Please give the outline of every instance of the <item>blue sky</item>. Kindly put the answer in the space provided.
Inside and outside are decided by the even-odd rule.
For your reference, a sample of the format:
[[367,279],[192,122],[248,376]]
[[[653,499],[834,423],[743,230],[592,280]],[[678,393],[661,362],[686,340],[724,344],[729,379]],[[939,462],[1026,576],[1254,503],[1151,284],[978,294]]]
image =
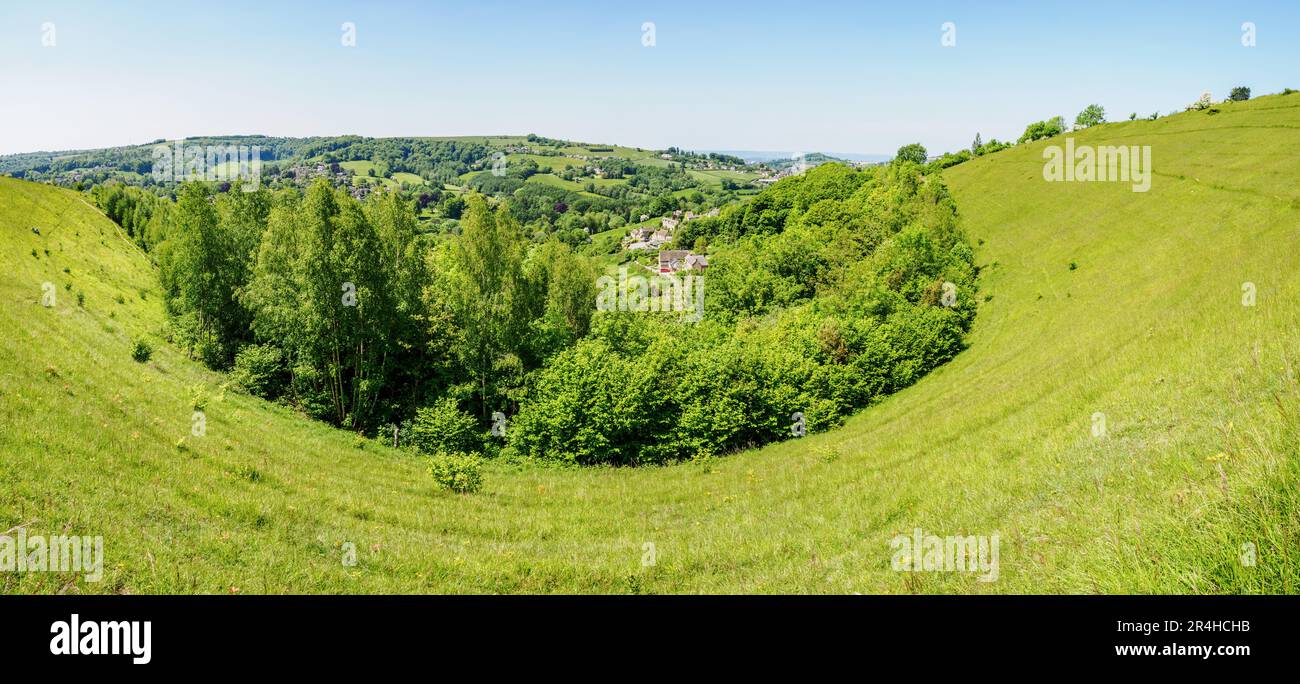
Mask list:
[[[1221,99],[1235,85],[1249,85],[1257,95],[1300,86],[1300,2],[924,2],[713,2],[377,2],[20,2],[0,0],[0,153],[107,146],[203,134],[331,135],[348,133],[374,136],[524,133],[644,147],[890,153],[903,143],[919,141],[935,152],[968,146],[977,130],[985,138],[1016,138],[1027,122],[1059,114],[1069,119],[1091,101],[1103,104],[1111,120],[1179,109],[1208,89]],[[356,47],[341,45],[343,22],[356,24]],[[1242,46],[1242,23],[1256,24],[1256,47]],[[944,22],[956,24],[956,46],[940,45]],[[643,23],[655,23],[655,46],[643,47]],[[46,21],[54,25],[54,47],[41,46]]]

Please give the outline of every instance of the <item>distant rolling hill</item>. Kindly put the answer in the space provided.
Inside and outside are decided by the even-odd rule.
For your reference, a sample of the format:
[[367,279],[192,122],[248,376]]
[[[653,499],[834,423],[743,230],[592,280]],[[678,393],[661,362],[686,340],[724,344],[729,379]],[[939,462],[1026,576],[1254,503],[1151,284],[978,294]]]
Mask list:
[[800,151],[766,151],[744,150],[697,150],[701,153],[717,153],[737,157],[749,163],[789,160],[801,152],[806,156],[816,154],[833,160],[876,163],[890,160],[894,155],[833,152],[815,152],[810,150]]

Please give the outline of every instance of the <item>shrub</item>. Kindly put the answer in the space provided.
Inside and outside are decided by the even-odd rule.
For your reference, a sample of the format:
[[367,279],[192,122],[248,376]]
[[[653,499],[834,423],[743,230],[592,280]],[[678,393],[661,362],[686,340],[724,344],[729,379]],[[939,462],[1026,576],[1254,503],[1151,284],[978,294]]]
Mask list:
[[231,375],[233,382],[255,396],[272,399],[282,393],[286,380],[286,375],[281,352],[277,347],[270,345],[249,345],[244,347],[237,353]]
[[405,442],[423,452],[431,454],[447,452],[453,453],[475,451],[482,447],[482,438],[477,421],[474,417],[460,409],[456,401],[449,397],[444,397],[431,406],[423,407],[418,410],[405,431],[407,435]]
[[1251,88],[1243,86],[1233,87],[1231,91],[1228,99],[1232,101],[1245,101],[1250,99],[1251,95]]
[[191,407],[196,410],[204,410],[207,406],[209,396],[205,384],[201,382],[195,384],[190,387]]
[[153,349],[150,343],[145,338],[137,338],[134,341],[131,353],[132,358],[137,362],[142,363],[149,361],[153,353]]
[[439,453],[434,456],[429,467],[429,473],[439,486],[457,493],[473,493],[480,489],[482,482],[481,466],[482,460],[477,454],[453,453]]

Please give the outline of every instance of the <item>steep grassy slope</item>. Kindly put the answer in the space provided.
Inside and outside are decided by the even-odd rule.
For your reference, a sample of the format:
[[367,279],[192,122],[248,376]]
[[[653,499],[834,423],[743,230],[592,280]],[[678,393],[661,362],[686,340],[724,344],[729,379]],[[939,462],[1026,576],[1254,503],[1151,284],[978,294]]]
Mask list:
[[[957,166],[947,174],[984,268],[981,311],[968,350],[915,385],[850,420],[845,428],[718,460],[659,468],[563,470],[491,466],[482,493],[463,497],[435,491],[421,460],[310,422],[285,409],[217,388],[223,380],[162,345],[146,365],[130,360],[131,337],[159,332],[163,319],[148,263],[100,216],[70,192],[0,178],[0,531],[22,524],[34,533],[103,534],[107,559],[104,582],[89,584],[72,574],[0,574],[0,590],[11,592],[365,592],[632,591],[951,592],[1286,591],[1300,590],[1297,482],[1297,342],[1300,329],[1300,167],[1286,151],[1300,149],[1300,94],[1153,121],[1109,125],[1075,135],[1079,143],[1151,144],[1157,173],[1149,193],[1132,193],[1127,184],[1043,182],[1041,142]],[[918,527],[934,535],[1000,535],[1000,579],[984,584],[967,574],[893,572],[889,540]],[[207,436],[190,437],[193,387],[207,386]],[[40,307],[41,284],[58,285],[57,307]],[[1256,306],[1242,306],[1243,282],[1256,285]],[[1246,543],[1256,545],[1256,565],[1239,561]],[[1092,435],[1095,413],[1105,414],[1106,435]],[[356,566],[341,563],[348,543],[356,545]]]

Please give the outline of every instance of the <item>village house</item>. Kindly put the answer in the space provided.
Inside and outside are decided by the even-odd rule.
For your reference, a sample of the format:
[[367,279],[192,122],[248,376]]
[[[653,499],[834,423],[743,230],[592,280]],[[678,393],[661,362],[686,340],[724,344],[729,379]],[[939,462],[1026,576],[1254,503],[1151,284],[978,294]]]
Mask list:
[[659,254],[659,263],[658,272],[664,274],[690,270],[697,271],[704,271],[708,266],[707,256],[703,255],[696,255],[687,250],[661,250]]
[[691,253],[686,250],[661,250],[658,255],[658,272],[662,274],[675,272],[684,268],[684,264],[686,257]]

